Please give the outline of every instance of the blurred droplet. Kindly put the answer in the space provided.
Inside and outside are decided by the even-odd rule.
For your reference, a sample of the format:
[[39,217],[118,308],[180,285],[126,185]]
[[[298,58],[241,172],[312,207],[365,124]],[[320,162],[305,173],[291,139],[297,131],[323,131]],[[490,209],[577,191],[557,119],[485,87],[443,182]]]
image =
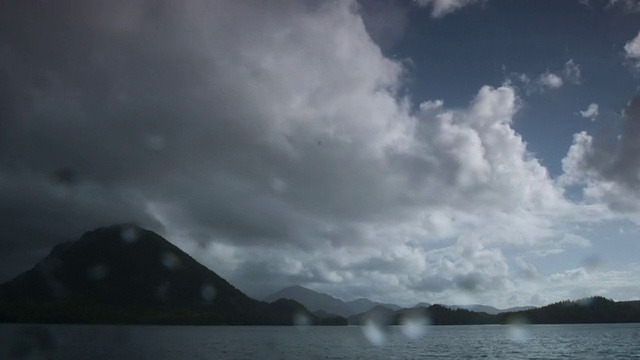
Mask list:
[[164,302],[168,301],[168,297],[170,285],[171,284],[167,281],[166,281],[156,287],[156,295],[160,301]]
[[51,181],[54,186],[52,194],[60,198],[66,198],[72,195],[74,188],[77,183],[78,179],[77,173],[73,169],[66,167],[62,167],[55,170],[51,173]]
[[66,167],[62,167],[53,171],[52,176],[52,181],[57,185],[65,187],[70,187],[75,185],[77,181],[78,177],[76,172],[72,168]]
[[139,237],[139,230],[134,226],[124,226],[121,231],[121,236],[122,240],[126,243],[133,243],[137,241]]
[[387,339],[387,335],[386,331],[383,326],[374,321],[369,320],[365,322],[364,326],[361,327],[364,335],[367,340],[372,344],[376,346],[382,346],[386,343]]
[[593,254],[593,255],[586,257],[583,262],[586,269],[591,271],[596,270],[597,270],[602,266],[602,262],[603,262],[600,256]]
[[311,325],[311,323],[310,319],[306,314],[302,313],[298,313],[294,314],[293,322],[295,326],[302,327],[310,325]]
[[169,270],[175,270],[180,264],[180,260],[174,253],[170,252],[165,252],[161,254],[160,259],[161,263]]
[[425,335],[430,324],[430,319],[420,312],[413,313],[407,314],[401,319],[401,330],[404,335],[409,338],[413,340],[417,340]]
[[207,242],[206,240],[202,238],[198,238],[197,240],[196,238],[196,243],[199,248],[203,249],[207,247]]
[[25,329],[18,333],[9,350],[10,358],[17,359],[53,359],[55,356],[55,349],[56,345],[53,337],[45,328],[39,327],[31,327]]
[[105,265],[99,264],[97,264],[87,269],[87,278],[93,281],[98,281],[104,279],[108,274],[108,269]]
[[529,323],[527,319],[523,317],[515,317],[510,319],[507,326],[508,336],[510,340],[520,343],[525,343],[531,339],[531,335],[528,326]]
[[272,190],[276,193],[283,193],[286,189],[286,185],[284,181],[279,178],[275,177],[271,178],[269,184]]
[[576,303],[580,306],[585,307],[589,307],[592,305],[593,305],[595,299],[593,298],[584,298],[576,301]]
[[156,135],[150,135],[145,138],[145,142],[144,142],[146,147],[154,151],[160,151],[164,149],[165,147],[165,141],[163,137]]
[[204,286],[203,284],[201,291],[201,295],[204,301],[208,303],[212,303],[216,296],[216,288],[209,284],[205,284]]
[[453,280],[456,286],[465,291],[471,293],[479,291],[482,283],[481,275],[474,273],[469,274],[460,276]]

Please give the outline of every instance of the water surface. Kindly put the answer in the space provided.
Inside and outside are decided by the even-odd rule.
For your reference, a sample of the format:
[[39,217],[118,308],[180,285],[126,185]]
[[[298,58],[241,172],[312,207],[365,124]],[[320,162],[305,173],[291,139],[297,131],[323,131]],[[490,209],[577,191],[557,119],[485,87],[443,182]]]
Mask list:
[[490,325],[468,326],[429,326],[419,333],[408,333],[401,326],[379,329],[353,326],[345,327],[248,327],[178,326],[105,326],[83,325],[16,325],[0,324],[0,358],[6,359],[186,359],[431,359],[640,359],[640,324],[537,325],[515,326]]

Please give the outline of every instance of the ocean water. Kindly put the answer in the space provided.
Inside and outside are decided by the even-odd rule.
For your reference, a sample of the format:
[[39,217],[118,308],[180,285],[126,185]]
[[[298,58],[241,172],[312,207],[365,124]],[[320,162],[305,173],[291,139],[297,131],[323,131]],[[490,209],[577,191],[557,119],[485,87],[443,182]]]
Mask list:
[[268,327],[158,326],[124,326],[0,324],[0,359],[264,359],[634,359],[640,359],[640,324],[535,325],[505,326],[501,325],[404,327],[398,326],[385,328],[352,326],[344,327]]

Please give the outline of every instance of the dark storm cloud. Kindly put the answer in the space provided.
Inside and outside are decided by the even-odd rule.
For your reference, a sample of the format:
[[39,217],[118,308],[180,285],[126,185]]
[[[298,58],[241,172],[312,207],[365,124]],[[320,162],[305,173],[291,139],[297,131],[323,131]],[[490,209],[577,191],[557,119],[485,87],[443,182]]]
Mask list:
[[[277,123],[282,104],[277,101],[298,86],[297,80],[278,88],[280,75],[297,77],[262,66],[261,40],[272,41],[271,32],[281,32],[277,18],[320,11],[317,5],[293,2],[253,8],[244,3],[222,3],[211,5],[195,2],[74,2],[43,3],[15,1],[2,3],[0,53],[2,65],[0,143],[0,191],[3,195],[0,240],[10,249],[32,241],[44,231],[51,234],[45,244],[106,223],[126,221],[162,230],[158,216],[170,217],[172,223],[198,236],[237,243],[275,241],[313,241],[314,236],[331,238],[331,234],[350,228],[349,221],[370,219],[387,210],[380,205],[387,200],[386,184],[376,179],[382,165],[361,147],[371,134],[363,133],[361,138],[337,139],[320,125],[292,124],[279,128]],[[361,85],[363,74],[355,73],[353,78],[334,77],[335,86],[371,86],[380,89],[393,85],[395,65],[379,56],[371,63],[376,72],[383,70],[376,83]],[[305,39],[285,29],[282,51],[296,52]],[[317,62],[318,73],[324,71],[324,62],[312,53],[300,55]],[[316,101],[332,100],[332,93],[320,94]],[[363,51],[375,54],[376,48],[370,43]],[[345,241],[341,235],[331,241]],[[276,48],[270,56],[278,56]]]
[[586,195],[606,203],[613,209],[624,212],[633,212],[638,210],[638,200],[640,196],[640,97],[636,96],[629,102],[627,107],[622,114],[620,128],[610,126],[592,136],[584,132],[575,135],[573,144],[567,156],[562,160],[569,183],[587,182],[585,190]]

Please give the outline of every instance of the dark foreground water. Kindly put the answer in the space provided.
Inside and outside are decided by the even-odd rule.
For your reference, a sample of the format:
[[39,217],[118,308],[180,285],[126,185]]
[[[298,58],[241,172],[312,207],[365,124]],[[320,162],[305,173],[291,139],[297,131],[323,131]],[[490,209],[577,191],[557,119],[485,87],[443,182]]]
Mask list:
[[640,359],[640,324],[538,325],[512,326],[491,325],[487,326],[465,326],[393,327],[384,329],[372,327],[237,327],[151,326],[18,325],[0,324],[0,359],[239,359],[486,359]]

